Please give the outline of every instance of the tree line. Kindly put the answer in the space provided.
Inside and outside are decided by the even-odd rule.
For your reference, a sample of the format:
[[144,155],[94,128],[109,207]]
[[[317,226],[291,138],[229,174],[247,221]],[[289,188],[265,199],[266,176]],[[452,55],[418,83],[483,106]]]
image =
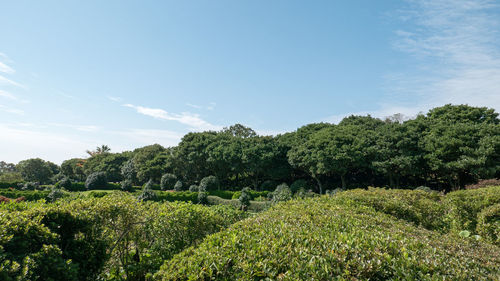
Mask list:
[[404,120],[397,114],[384,120],[368,116],[348,116],[337,124],[325,123],[316,123],[303,126],[295,131],[275,136],[260,136],[253,129],[237,124],[218,131],[195,132],[186,134],[177,146],[168,148],[155,144],[120,153],[111,153],[109,146],[102,146],[93,151],[88,151],[89,157],[85,159],[75,158],[64,161],[61,166],[41,159],[27,159],[15,165],[0,161],[0,181],[11,180],[37,181],[43,184],[52,183],[66,177],[76,181],[84,181],[91,173],[104,172],[108,181],[117,182],[127,179],[140,186],[150,180],[158,184],[164,174],[174,174],[186,188],[208,176],[215,176],[223,189],[241,189],[246,186],[255,189],[273,189],[282,182],[290,184],[298,180],[307,183],[308,188],[323,194],[328,189],[372,186],[405,187],[429,186],[434,189],[447,191],[457,189],[481,179],[500,177],[500,119],[494,109],[464,105],[448,105],[435,108],[410,120]]

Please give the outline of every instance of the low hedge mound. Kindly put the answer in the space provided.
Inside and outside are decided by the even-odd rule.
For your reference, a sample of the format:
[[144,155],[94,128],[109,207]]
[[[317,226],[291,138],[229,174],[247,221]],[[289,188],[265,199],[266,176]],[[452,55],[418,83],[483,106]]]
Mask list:
[[360,205],[356,200],[323,196],[319,198],[313,198],[282,203],[259,215],[235,224],[226,230],[208,237],[198,246],[188,248],[165,263],[154,277],[155,280],[498,280],[500,276],[500,249],[493,245],[449,234],[442,234],[419,227],[390,215],[377,211],[372,207]]

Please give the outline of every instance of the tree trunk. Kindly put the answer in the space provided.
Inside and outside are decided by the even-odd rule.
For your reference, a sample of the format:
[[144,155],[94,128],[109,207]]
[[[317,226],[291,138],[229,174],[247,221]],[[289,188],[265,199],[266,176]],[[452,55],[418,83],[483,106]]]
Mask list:
[[346,183],[345,174],[343,174],[341,175],[342,189],[346,189]]
[[394,178],[392,172],[389,172],[389,186],[392,188],[394,188]]
[[323,193],[322,190],[322,185],[319,179],[315,176],[312,177],[317,181],[317,182],[319,190],[320,195],[321,194]]

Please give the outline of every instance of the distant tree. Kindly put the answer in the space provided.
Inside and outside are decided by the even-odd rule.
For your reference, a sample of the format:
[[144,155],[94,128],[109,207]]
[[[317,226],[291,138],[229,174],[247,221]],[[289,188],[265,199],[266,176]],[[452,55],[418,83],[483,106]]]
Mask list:
[[76,181],[83,181],[87,178],[84,171],[84,167],[85,159],[75,158],[67,160],[65,160],[61,165],[61,170],[62,174]]
[[278,185],[273,193],[272,198],[272,202],[277,203],[275,202],[287,201],[292,199],[292,192],[291,190],[286,183],[285,183]]
[[210,190],[218,190],[220,189],[220,185],[218,179],[214,176],[210,176],[203,178],[200,182],[200,187],[205,190],[209,191]]
[[124,179],[121,183],[121,190],[127,192],[133,192],[134,190],[133,184],[131,180],[127,179]]
[[132,159],[129,159],[122,165],[121,170],[121,174],[124,180],[127,180],[133,183],[137,180],[137,171],[135,167],[135,165]]
[[153,190],[153,184],[152,180],[149,180],[145,185],[141,193],[138,197],[139,200],[142,201],[148,201],[155,200],[156,196],[156,194]]
[[132,153],[132,158],[135,168],[137,172],[137,179],[140,184],[144,183],[151,179],[159,182],[162,175],[167,172],[166,170],[168,162],[168,157],[171,153],[166,149],[162,146],[158,144],[155,144],[136,149]]
[[105,145],[101,145],[101,146],[96,148],[96,150],[92,151],[88,150],[86,151],[90,156],[94,156],[100,154],[109,153],[111,150],[109,146]]
[[105,172],[94,172],[87,177],[85,184],[86,189],[89,190],[105,187],[107,183],[107,179],[106,174]]
[[249,193],[250,193],[250,189],[247,187],[246,187],[242,189],[240,197],[238,198],[242,210],[247,210],[247,209],[250,205],[251,197]]
[[166,190],[174,188],[177,182],[177,177],[173,174],[167,173],[162,176],[161,179],[160,185],[162,190]]
[[39,182],[41,184],[45,184],[50,183],[50,179],[54,174],[55,169],[52,162],[47,162],[39,158],[32,158],[34,159],[29,159],[21,161],[16,165],[16,170],[20,172],[22,176],[25,181]]
[[230,135],[235,137],[244,138],[254,137],[258,134],[252,129],[243,125],[239,124],[236,124],[229,127],[223,128],[222,132]]
[[85,161],[84,166],[84,170],[87,175],[97,172],[105,172],[107,177],[108,181],[113,182],[118,182],[122,180],[122,175],[121,170],[124,163],[128,161],[129,155],[122,153],[102,153],[100,154],[96,154]]
[[16,172],[15,165],[16,164],[10,163],[8,163],[4,161],[0,161],[0,175],[7,173],[11,173]]
[[174,188],[174,190],[177,191],[182,191],[183,189],[183,184],[181,180],[179,180],[175,183]]

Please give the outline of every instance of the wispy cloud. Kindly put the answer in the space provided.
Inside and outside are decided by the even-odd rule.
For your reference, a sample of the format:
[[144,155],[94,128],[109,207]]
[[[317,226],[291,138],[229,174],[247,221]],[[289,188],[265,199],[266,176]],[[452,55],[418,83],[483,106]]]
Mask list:
[[6,73],[11,74],[15,73],[15,70],[6,64],[0,61],[0,72],[2,72]]
[[387,75],[386,80],[389,89],[394,95],[403,94],[409,96],[418,97],[419,103],[407,107],[414,112],[449,103],[492,107],[500,110],[500,19],[492,11],[499,9],[498,1],[482,0],[413,0],[408,2],[410,9],[401,12],[401,19],[409,24],[410,28],[394,31],[398,38],[394,43],[394,48],[413,56],[419,63],[413,73],[398,73]]
[[5,98],[11,100],[18,100],[18,98],[14,95],[6,91],[2,90],[0,90],[0,97]]
[[24,111],[19,109],[8,107],[0,104],[0,111],[4,111],[5,112],[14,114],[19,115],[24,115]]
[[25,89],[27,87],[19,83],[9,79],[1,75],[0,76],[0,85],[4,84],[5,85],[9,85],[19,87]]
[[129,104],[124,104],[123,106],[135,109],[138,113],[158,119],[164,120],[175,121],[188,126],[194,130],[219,130],[223,127],[214,125],[204,120],[197,114],[186,112],[179,114],[174,113],[170,113],[162,109],[151,108]]
[[199,109],[214,110],[216,105],[216,103],[214,102],[210,102],[209,104],[204,106],[205,105],[198,105],[190,103],[186,103],[186,105],[192,108]]
[[113,96],[107,96],[108,99],[114,102],[121,102],[122,100],[122,98]]

